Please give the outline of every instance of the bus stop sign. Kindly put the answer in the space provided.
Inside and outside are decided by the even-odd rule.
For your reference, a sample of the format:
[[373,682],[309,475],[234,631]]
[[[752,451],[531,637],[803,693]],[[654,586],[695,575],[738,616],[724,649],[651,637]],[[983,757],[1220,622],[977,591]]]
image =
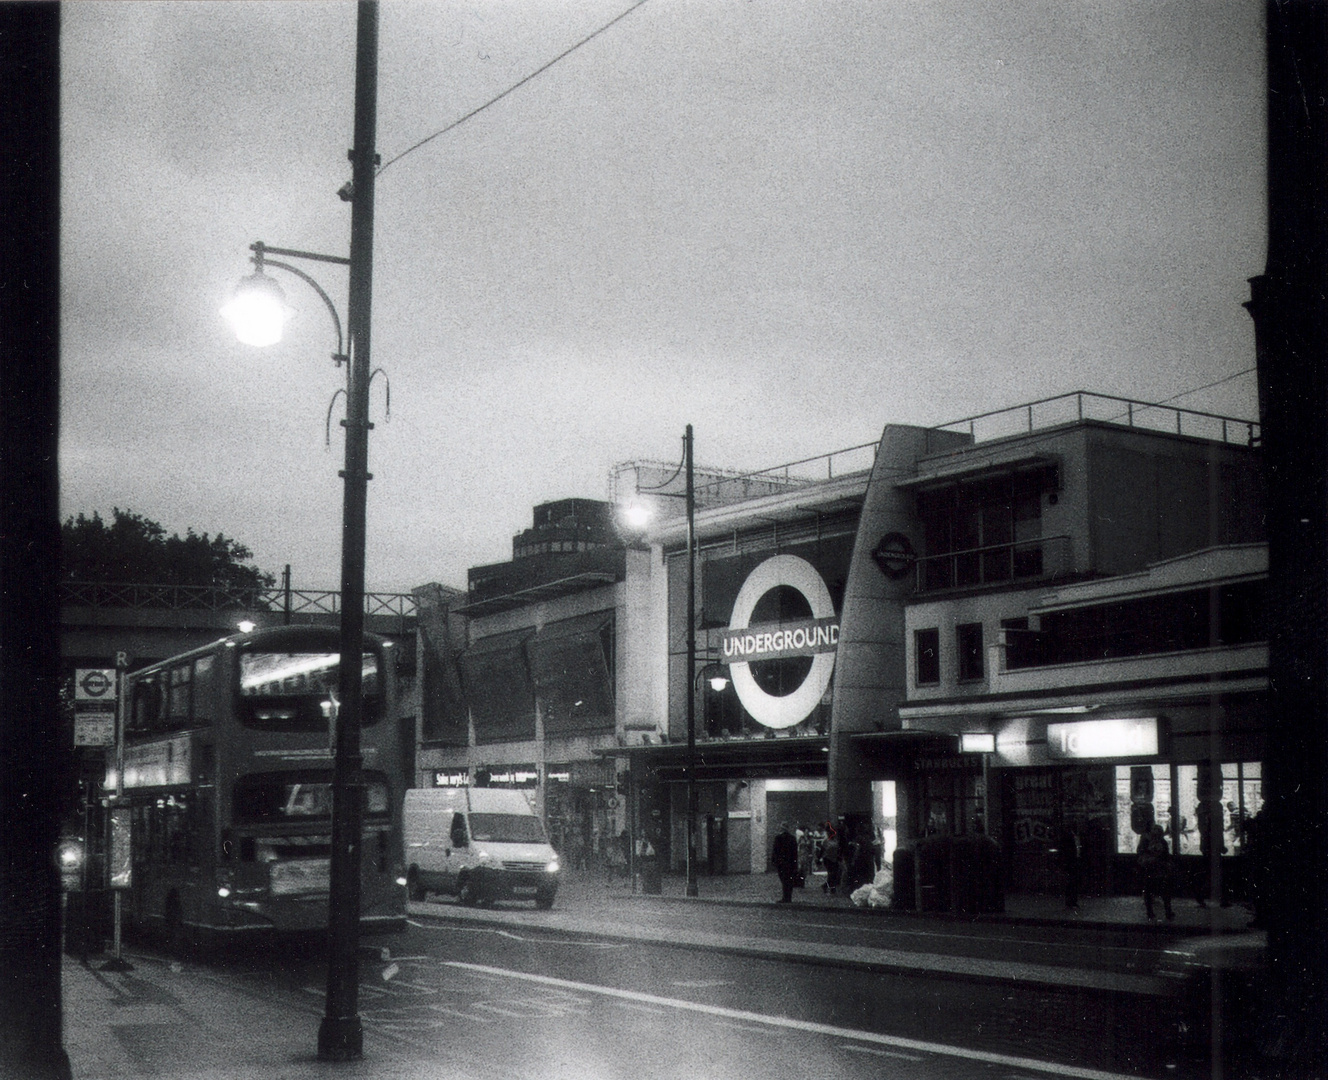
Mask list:
[[112,700],[115,695],[115,669],[77,669],[75,679],[75,701],[101,701]]

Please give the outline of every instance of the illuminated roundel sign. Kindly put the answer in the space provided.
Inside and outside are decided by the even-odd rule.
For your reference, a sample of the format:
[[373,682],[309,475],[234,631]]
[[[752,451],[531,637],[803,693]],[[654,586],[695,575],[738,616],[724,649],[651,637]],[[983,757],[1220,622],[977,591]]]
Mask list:
[[[743,705],[754,719],[768,728],[781,729],[794,726],[810,715],[822,698],[830,682],[840,630],[830,594],[817,570],[805,560],[792,555],[777,555],[760,563],[744,581],[735,602],[729,627],[721,633],[723,662],[729,665],[733,683]],[[801,684],[793,693],[783,696],[771,695],[760,687],[749,669],[752,662],[797,656],[812,656],[812,666]],[[811,610],[812,619],[753,626],[750,619],[758,602],[772,589],[782,586],[792,588],[803,596]]]

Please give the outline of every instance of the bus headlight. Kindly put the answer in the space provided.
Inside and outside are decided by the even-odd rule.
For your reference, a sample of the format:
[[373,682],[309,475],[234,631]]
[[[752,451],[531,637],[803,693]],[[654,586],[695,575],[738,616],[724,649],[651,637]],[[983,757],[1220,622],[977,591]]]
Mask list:
[[217,895],[222,898],[226,898],[229,897],[231,893],[231,889],[225,885],[218,886]]
[[409,883],[405,875],[399,875],[396,879],[396,885],[404,887]]
[[557,858],[551,860],[546,864],[545,871],[548,873],[558,873],[560,869],[560,864]]

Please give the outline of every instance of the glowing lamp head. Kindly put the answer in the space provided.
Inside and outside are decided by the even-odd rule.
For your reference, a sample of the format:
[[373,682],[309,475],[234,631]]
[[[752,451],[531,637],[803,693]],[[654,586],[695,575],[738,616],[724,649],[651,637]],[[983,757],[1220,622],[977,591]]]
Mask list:
[[221,311],[242,343],[260,347],[278,343],[282,337],[287,310],[284,293],[277,282],[259,271],[241,280],[231,299]]
[[722,675],[717,675],[709,678],[709,684],[712,690],[717,693],[724,691],[727,687],[729,683],[728,678]]
[[646,503],[637,501],[627,505],[622,511],[622,519],[629,528],[636,531],[644,530],[649,524],[653,516],[650,508]]

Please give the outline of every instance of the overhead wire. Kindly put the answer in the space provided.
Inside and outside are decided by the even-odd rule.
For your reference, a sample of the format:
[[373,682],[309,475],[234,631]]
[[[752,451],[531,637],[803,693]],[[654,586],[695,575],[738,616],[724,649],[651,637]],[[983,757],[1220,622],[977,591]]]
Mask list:
[[444,134],[454,129],[512,93],[609,29],[644,4],[647,0],[638,1],[613,19],[571,46],[496,96],[463,116],[404,150],[379,166],[375,175],[380,176],[389,167],[409,154]]

